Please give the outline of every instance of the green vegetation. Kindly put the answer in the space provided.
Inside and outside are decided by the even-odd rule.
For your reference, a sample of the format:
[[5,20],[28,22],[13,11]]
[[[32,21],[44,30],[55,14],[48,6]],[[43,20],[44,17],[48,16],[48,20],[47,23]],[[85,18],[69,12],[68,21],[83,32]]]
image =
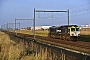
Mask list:
[[81,35],[80,37],[80,41],[90,42],[90,35]]

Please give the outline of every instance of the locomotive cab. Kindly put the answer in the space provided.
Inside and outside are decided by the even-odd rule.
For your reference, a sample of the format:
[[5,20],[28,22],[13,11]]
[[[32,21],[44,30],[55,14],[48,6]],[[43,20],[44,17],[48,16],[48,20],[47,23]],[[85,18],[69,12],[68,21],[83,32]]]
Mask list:
[[70,29],[70,34],[71,38],[76,38],[77,40],[80,36],[80,27],[78,26],[71,26]]

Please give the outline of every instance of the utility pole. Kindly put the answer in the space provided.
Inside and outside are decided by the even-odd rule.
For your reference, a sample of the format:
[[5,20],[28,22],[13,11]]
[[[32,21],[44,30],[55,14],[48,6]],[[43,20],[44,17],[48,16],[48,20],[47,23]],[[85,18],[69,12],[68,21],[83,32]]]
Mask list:
[[1,30],[3,30],[3,25],[1,25]]
[[35,38],[35,33],[36,35],[35,30],[35,7],[34,9],[34,19],[33,23],[34,29],[33,34],[34,32],[34,40]]
[[[15,25],[15,24],[19,24],[19,26],[20,26],[20,23],[9,23],[7,22],[7,28],[9,31],[10,25],[14,24]],[[20,28],[20,27],[19,27]],[[16,28],[15,28],[16,29]],[[15,31],[15,30],[14,30]]]
[[19,23],[19,34],[20,32],[20,21]]
[[4,30],[8,29],[6,28],[6,24],[4,24]]
[[69,8],[68,10],[68,27],[69,25]]
[[15,34],[16,32],[16,17],[15,19]]
[[7,32],[8,30],[8,21],[7,23]]
[[[15,18],[15,34],[16,32],[16,21],[19,20],[33,20],[34,23],[34,19],[21,19],[17,18],[19,19]],[[19,30],[20,28],[20,21],[19,23]],[[33,32],[34,36],[36,35],[34,34]]]

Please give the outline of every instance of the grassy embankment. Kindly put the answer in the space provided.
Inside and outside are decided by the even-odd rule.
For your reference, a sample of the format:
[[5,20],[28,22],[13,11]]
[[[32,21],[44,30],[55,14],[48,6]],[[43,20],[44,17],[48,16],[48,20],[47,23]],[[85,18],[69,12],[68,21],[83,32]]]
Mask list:
[[21,40],[14,37],[11,38],[13,39],[9,38],[11,37],[6,34],[2,32],[0,32],[0,60],[45,60],[43,56],[43,59],[41,56],[37,56],[39,57],[32,55],[34,54],[28,55],[23,55],[26,53],[26,49],[24,45],[24,42],[18,42],[18,43],[14,41],[17,40],[17,41]]
[[[23,45],[22,44],[18,44],[14,41],[10,39],[10,37],[6,34],[2,32],[0,32],[0,60],[18,60],[21,56],[21,55],[24,50]],[[13,37],[13,39],[14,39],[14,38]]]

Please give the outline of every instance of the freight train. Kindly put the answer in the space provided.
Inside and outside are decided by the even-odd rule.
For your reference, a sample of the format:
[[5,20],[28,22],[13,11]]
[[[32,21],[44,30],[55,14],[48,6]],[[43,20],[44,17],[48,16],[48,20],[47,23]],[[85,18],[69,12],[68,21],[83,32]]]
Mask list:
[[52,38],[58,38],[63,40],[67,40],[70,41],[68,40],[77,41],[79,39],[80,35],[80,27],[77,25],[66,25],[62,26],[53,26],[49,28],[49,31],[48,36]]

